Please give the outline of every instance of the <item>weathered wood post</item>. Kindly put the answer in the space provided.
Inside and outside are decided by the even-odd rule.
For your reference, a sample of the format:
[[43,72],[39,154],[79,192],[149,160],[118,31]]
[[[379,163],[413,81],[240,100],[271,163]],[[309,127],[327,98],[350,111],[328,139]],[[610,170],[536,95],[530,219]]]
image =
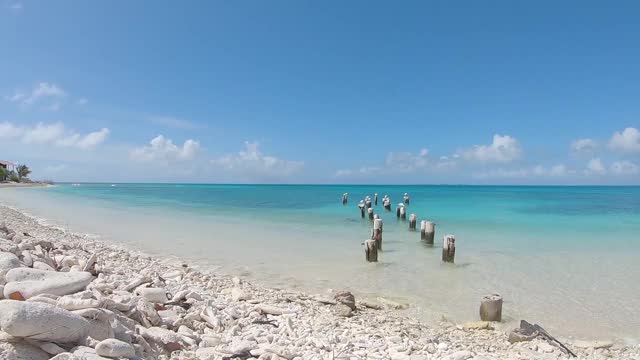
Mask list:
[[372,239],[375,240],[377,249],[382,250],[382,242],[383,224],[382,219],[374,219],[373,232],[373,234]]
[[378,260],[378,250],[376,246],[376,241],[371,239],[365,241],[365,253],[366,261],[369,262],[377,262]]
[[417,217],[415,214],[411,214],[409,218],[409,229],[415,231],[416,229]]
[[348,193],[343,193],[342,198],[342,203],[343,205],[347,205],[348,201]]
[[367,208],[371,208],[371,203],[372,205],[371,198],[368,196],[366,196],[365,200],[365,204]]
[[390,198],[388,198],[385,194],[385,198],[383,200],[383,205],[386,211],[391,211],[391,202]]
[[363,200],[361,200],[358,205],[358,206],[360,210],[362,219],[363,218],[365,218],[365,204]]
[[374,205],[377,206],[378,204],[378,193],[375,193],[374,196]]
[[503,299],[499,294],[492,294],[483,297],[481,301],[480,310],[479,308],[480,317],[482,321],[495,321],[500,322],[501,318]]
[[404,205],[405,204],[400,203],[398,206],[397,211],[397,217],[401,219],[402,220],[406,220],[406,209]]
[[421,239],[425,240],[426,243],[432,245],[434,244],[435,226],[434,222],[428,221],[424,221],[424,231],[421,230]]
[[408,195],[408,193],[404,193],[404,198],[403,196],[404,202],[405,204],[409,205],[410,203],[410,199]]
[[370,220],[374,220],[374,213],[373,208],[368,208],[368,216]]
[[444,262],[448,262],[452,263],[454,262],[455,254],[455,236],[453,235],[445,235],[443,239],[443,244],[442,261]]

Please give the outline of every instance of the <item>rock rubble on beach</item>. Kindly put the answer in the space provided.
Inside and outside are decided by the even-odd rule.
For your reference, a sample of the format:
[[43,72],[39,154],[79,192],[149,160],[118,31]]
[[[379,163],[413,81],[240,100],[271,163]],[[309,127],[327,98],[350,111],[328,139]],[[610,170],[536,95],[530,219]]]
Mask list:
[[[331,294],[315,295],[261,287],[243,280],[197,270],[101,242],[92,237],[42,225],[36,220],[10,208],[0,206],[0,295],[5,298],[0,301],[0,359],[208,359],[311,360],[340,359],[447,360],[484,359],[548,359],[569,358],[560,349],[539,338],[522,342],[509,343],[507,332],[496,330],[488,322],[474,322],[460,326],[444,321],[434,328],[404,316],[398,311],[406,306],[381,297],[377,301],[358,299],[349,291],[338,291]],[[577,343],[573,349],[582,359],[640,359],[640,348],[602,341]]]

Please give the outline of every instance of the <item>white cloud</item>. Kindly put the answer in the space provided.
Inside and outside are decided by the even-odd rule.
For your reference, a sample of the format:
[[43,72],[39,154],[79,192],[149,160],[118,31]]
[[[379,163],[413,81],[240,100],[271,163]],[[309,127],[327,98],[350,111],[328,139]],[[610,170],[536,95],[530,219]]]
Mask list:
[[493,137],[493,142],[489,145],[476,145],[469,149],[460,150],[459,153],[465,160],[480,162],[494,162],[507,163],[517,159],[521,156],[521,148],[519,142],[514,138],[508,135],[502,136],[496,133]]
[[154,124],[159,125],[170,128],[185,129],[195,129],[197,126],[193,122],[186,120],[169,116],[149,116],[148,121]]
[[550,177],[564,177],[575,173],[575,171],[567,169],[567,167],[563,164],[559,164],[548,168],[540,165],[530,168],[508,169],[503,169],[501,168],[473,174],[473,177],[479,179],[506,178],[517,178]]
[[[61,139],[64,135],[64,125],[61,123],[46,124],[42,123],[38,123],[35,127],[31,128],[25,129],[24,134],[22,141],[27,144],[42,144],[51,143]],[[61,144],[64,146],[66,144]]]
[[107,128],[102,128],[101,130],[89,133],[85,137],[80,137],[74,145],[80,148],[85,149],[90,149],[104,142],[110,133],[110,130]]
[[429,163],[429,152],[427,148],[422,148],[418,154],[414,154],[410,152],[389,152],[385,160],[385,166],[391,169],[404,172],[410,172],[422,168],[426,167]]
[[602,175],[606,173],[606,169],[603,163],[600,158],[593,158],[587,163],[587,167],[585,171],[586,176],[587,175]]
[[576,140],[571,143],[571,148],[572,152],[577,153],[594,153],[598,146],[597,142],[591,139],[587,138],[584,139],[580,139]]
[[89,101],[85,98],[82,98],[78,99],[76,103],[79,105],[86,105],[88,102]]
[[272,156],[262,154],[259,149],[259,144],[256,142],[245,142],[245,149],[235,154],[228,154],[215,159],[211,160],[211,164],[218,166],[230,171],[249,175],[282,176],[289,176],[303,169],[304,163],[300,161],[283,160]]
[[23,9],[23,4],[19,2],[16,2],[10,5],[11,9],[15,11],[19,11]]
[[0,139],[3,138],[13,138],[18,137],[23,133],[23,129],[15,126],[12,124],[8,122],[3,122],[1,123],[0,124]]
[[105,141],[111,131],[106,128],[83,135],[73,131],[68,131],[62,123],[53,123],[49,124],[39,123],[32,127],[18,127],[8,122],[0,123],[0,138],[18,138],[23,144],[46,145],[54,145],[62,147],[75,147],[83,149],[91,149]]
[[620,132],[615,132],[611,138],[609,142],[609,146],[614,150],[622,152],[626,152],[631,153],[640,152],[640,132],[637,128],[629,127]]
[[556,165],[552,167],[551,168],[549,171],[549,175],[555,177],[559,177],[566,176],[568,173],[568,171],[565,165],[559,164],[561,165]]
[[377,173],[379,173],[383,170],[379,167],[372,166],[368,167],[366,166],[355,170],[349,169],[344,169],[336,171],[335,175],[333,176],[338,177],[347,177],[359,175],[363,176],[365,175],[369,175]]
[[613,174],[622,176],[627,175],[634,175],[640,173],[640,167],[634,163],[629,161],[616,161],[611,165],[610,169]]
[[[62,88],[55,84],[45,82],[41,82],[35,86],[33,90],[28,93],[18,91],[12,96],[5,97],[5,100],[25,106],[31,105],[42,99],[48,98],[51,99],[57,99],[65,97],[67,94]],[[49,107],[59,108],[59,103],[54,103]]]
[[418,153],[406,152],[390,152],[388,153],[382,166],[363,166],[359,168],[351,169],[340,169],[333,175],[336,177],[359,177],[366,176],[371,174],[383,172],[383,173],[396,172],[408,173],[417,171],[427,169],[431,166],[437,166],[444,162],[442,159],[435,163],[430,158],[428,149],[422,148]]
[[171,139],[167,139],[162,135],[158,135],[150,141],[149,145],[133,149],[130,154],[132,159],[139,161],[160,161],[164,162],[185,161],[192,160],[200,150],[200,146],[199,142],[191,139],[186,140],[183,145],[179,147],[173,143]]

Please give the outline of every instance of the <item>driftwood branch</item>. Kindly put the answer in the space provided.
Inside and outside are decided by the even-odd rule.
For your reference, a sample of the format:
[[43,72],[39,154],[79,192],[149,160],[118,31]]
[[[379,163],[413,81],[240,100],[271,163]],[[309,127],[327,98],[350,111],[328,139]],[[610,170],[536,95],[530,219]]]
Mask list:
[[563,350],[567,353],[574,357],[577,357],[577,355],[571,351],[568,347],[561,343],[561,342],[551,335],[543,328],[537,324],[531,324],[524,320],[521,320],[520,326],[521,332],[526,335],[530,335],[537,332],[542,336],[548,341],[556,344]]

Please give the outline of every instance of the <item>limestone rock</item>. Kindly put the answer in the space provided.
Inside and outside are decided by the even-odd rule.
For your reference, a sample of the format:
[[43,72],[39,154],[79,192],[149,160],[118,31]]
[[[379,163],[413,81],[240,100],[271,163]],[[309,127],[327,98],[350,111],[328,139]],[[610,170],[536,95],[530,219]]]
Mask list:
[[364,307],[376,310],[381,310],[383,309],[383,305],[379,303],[372,301],[365,300],[358,302]]
[[196,355],[198,359],[205,360],[215,360],[219,358],[219,355],[217,351],[213,348],[200,348],[196,350]]
[[9,270],[15,268],[20,267],[23,265],[22,264],[17,256],[12,253],[2,251],[1,253],[0,251],[0,272],[4,272],[9,271]]
[[59,354],[51,358],[51,360],[83,360],[83,359],[77,356],[72,354],[72,353],[65,352],[61,354]]
[[136,292],[142,297],[146,300],[151,303],[159,303],[163,304],[169,301],[167,294],[167,291],[162,288],[141,288]]
[[339,291],[334,295],[334,299],[339,303],[348,306],[352,310],[356,310],[355,299],[354,295],[351,292],[347,291]]
[[135,351],[132,345],[126,343],[122,341],[114,339],[106,339],[97,344],[95,348],[96,354],[107,357],[118,358],[122,357],[127,358],[131,358],[135,356]]
[[82,359],[83,360],[111,360],[111,358],[105,357],[98,355],[94,349],[89,347],[83,346],[79,346],[72,349],[74,355]]
[[41,261],[36,260],[35,262],[34,260],[32,265],[33,269],[35,269],[53,272],[55,272],[55,269],[49,265]]
[[472,358],[474,355],[471,351],[463,350],[462,351],[458,351],[443,358],[443,360],[464,360]]
[[180,347],[180,343],[182,340],[181,336],[174,332],[160,327],[154,327],[146,328],[139,327],[138,329],[141,335],[147,340],[153,342],[159,343],[165,346],[165,348],[171,348]]
[[493,327],[492,327],[490,322],[486,321],[476,321],[472,322],[464,323],[463,328],[465,330],[493,330]]
[[538,350],[543,352],[546,353],[551,353],[555,351],[556,349],[556,347],[546,342],[545,342],[538,344]]
[[66,352],[59,354],[50,359],[51,360],[83,360],[83,359],[77,356],[72,353]]
[[49,359],[50,355],[36,346],[31,345],[18,342],[0,342],[0,358],[4,360],[45,360]]
[[237,302],[238,301],[247,300],[248,298],[247,294],[241,289],[236,287],[235,287],[231,290],[231,294],[232,300]]
[[0,300],[0,327],[9,334],[16,337],[28,337],[33,340],[40,340],[61,343],[74,343],[86,336],[89,326],[89,322],[85,319],[69,311],[48,304],[36,302],[24,302],[12,300]]
[[48,294],[61,296],[77,292],[83,290],[92,281],[93,277],[89,272],[66,272],[66,273],[26,268],[16,268],[9,270],[6,275],[7,284],[4,289],[4,296],[8,299],[10,294],[17,292],[25,299],[41,294]]
[[539,335],[537,331],[530,335],[526,335],[521,333],[519,328],[516,328],[509,333],[508,340],[511,343],[515,343],[519,342],[530,341],[537,337]]
[[338,316],[345,317],[350,317],[353,315],[352,310],[349,306],[343,304],[340,304],[336,305],[336,313]]

